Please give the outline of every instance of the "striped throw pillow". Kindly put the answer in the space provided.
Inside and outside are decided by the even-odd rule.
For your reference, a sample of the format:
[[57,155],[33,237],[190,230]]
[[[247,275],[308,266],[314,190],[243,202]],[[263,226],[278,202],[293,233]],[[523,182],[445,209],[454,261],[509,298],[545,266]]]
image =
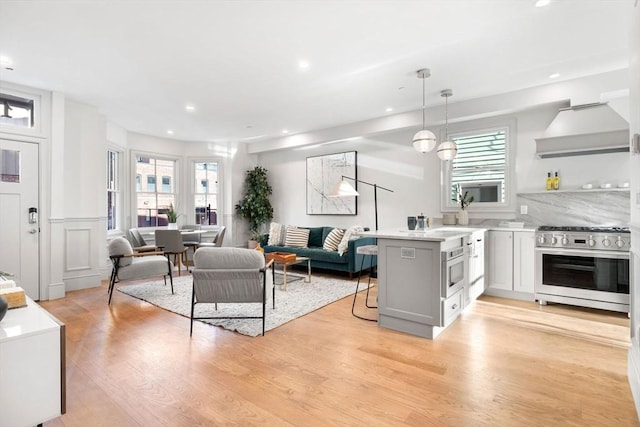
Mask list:
[[305,248],[309,247],[308,246],[309,232],[311,231],[308,229],[301,229],[290,226],[286,226],[285,246]]
[[338,251],[338,246],[342,239],[344,234],[345,229],[334,228],[327,236],[323,244],[323,249],[329,251]]

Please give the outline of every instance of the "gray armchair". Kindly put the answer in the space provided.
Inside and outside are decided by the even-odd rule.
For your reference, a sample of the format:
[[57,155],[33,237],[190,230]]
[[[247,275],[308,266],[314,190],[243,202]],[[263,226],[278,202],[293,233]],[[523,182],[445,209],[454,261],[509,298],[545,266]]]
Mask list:
[[[265,332],[266,308],[266,270],[271,265],[271,261],[265,265],[265,259],[263,254],[257,251],[240,248],[202,248],[197,250],[194,256],[195,267],[192,271],[193,282],[190,335],[192,335],[194,319],[227,319],[231,318],[254,319],[262,319],[262,336]],[[217,311],[217,303],[262,303],[262,316],[244,316],[230,317],[226,316],[212,317],[194,317],[195,305],[203,303],[213,303]],[[273,306],[275,309],[275,287],[273,287]]]
[[118,237],[110,241],[108,245],[108,252],[113,265],[108,290],[109,295],[108,304],[110,304],[115,284],[123,281],[147,278],[157,276],[163,276],[165,285],[166,285],[166,277],[169,276],[171,284],[171,292],[174,293],[172,274],[173,267],[168,256],[164,257],[162,252],[135,252],[128,240],[122,237]]
[[157,251],[157,247],[154,245],[148,245],[145,241],[138,229],[134,228],[129,230],[129,240],[133,247],[134,251],[139,252],[152,252]]

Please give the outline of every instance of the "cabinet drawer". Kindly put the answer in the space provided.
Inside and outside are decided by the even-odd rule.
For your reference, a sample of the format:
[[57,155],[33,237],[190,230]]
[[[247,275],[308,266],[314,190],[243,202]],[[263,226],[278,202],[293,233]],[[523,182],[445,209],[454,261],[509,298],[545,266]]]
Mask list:
[[463,290],[461,290],[456,293],[450,297],[444,300],[442,309],[444,326],[449,325],[459,314],[462,310]]

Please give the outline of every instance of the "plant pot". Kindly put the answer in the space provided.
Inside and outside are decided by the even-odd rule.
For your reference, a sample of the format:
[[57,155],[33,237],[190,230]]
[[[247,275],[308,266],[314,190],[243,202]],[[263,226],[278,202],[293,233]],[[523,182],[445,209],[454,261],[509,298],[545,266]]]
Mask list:
[[259,242],[255,240],[248,240],[248,248],[250,249],[254,249],[258,246]]
[[458,224],[461,225],[468,225],[469,223],[469,219],[468,212],[465,210],[461,210],[458,214]]
[[178,229],[177,223],[175,222],[173,223],[168,223],[168,229]]

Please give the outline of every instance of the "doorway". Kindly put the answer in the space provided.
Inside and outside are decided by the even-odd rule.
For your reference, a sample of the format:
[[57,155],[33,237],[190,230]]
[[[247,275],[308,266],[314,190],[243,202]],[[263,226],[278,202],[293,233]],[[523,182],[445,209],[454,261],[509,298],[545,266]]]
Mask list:
[[2,139],[0,140],[0,271],[14,274],[16,283],[23,288],[28,296],[35,300],[40,300],[40,271],[39,254],[40,236],[39,213],[39,144]]

